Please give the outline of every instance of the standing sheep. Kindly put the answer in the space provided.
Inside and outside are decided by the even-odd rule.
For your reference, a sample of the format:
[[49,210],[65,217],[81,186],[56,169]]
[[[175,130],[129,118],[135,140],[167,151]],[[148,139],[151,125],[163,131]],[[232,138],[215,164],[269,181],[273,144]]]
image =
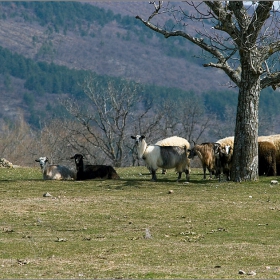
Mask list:
[[221,179],[221,174],[227,175],[226,176],[226,178],[229,182],[230,178],[231,168],[232,156],[232,152],[231,154],[232,147],[229,145],[227,145],[223,147],[218,143],[217,142],[218,146],[215,147],[215,155],[216,159],[215,163],[216,171],[216,177],[219,177],[219,182]]
[[184,148],[176,146],[168,146],[150,145],[148,146],[145,140],[145,136],[135,135],[130,137],[135,140],[135,143],[137,147],[138,157],[143,159],[145,162],[147,167],[151,170],[152,174],[152,180],[155,181],[157,180],[156,173],[157,169],[160,168],[169,169],[174,168],[179,173],[177,180],[178,182],[181,178],[182,172],[185,172],[187,182],[189,179],[189,167],[188,150],[185,146]]
[[263,136],[259,136],[258,138],[258,142],[262,142],[267,141],[273,143],[276,149],[276,167],[277,175],[280,175],[280,134],[274,134],[276,135]]
[[267,141],[261,141],[259,142],[258,143],[258,149],[259,169],[259,174],[260,176],[264,175],[269,176],[275,176],[277,175],[276,158],[276,149],[275,145],[271,142]]
[[[258,159],[259,171],[259,175],[275,176],[280,168],[280,135],[272,135],[268,136],[258,136]],[[220,143],[222,147],[230,146],[231,148],[229,155],[227,156],[228,166],[229,173],[231,169],[233,151],[234,141],[234,137],[232,136],[218,140],[217,143]]]
[[37,159],[35,159],[35,161],[40,163],[40,165],[43,175],[43,179],[46,180],[75,180],[76,178],[76,173],[72,170],[66,167],[67,166],[55,165],[49,165],[48,162],[48,158],[46,157],[41,157]]
[[230,180],[230,176],[232,165],[233,154],[234,144],[234,136],[231,136],[217,140],[216,143],[220,144],[223,151],[223,152],[221,155],[220,153],[222,172],[227,176],[227,180]]
[[[187,149],[190,149],[190,143],[184,138],[176,136],[173,136],[166,138],[158,141],[158,142],[155,143],[155,145],[164,146],[174,146],[185,147],[185,145]],[[162,169],[162,174],[166,174],[166,169]]]

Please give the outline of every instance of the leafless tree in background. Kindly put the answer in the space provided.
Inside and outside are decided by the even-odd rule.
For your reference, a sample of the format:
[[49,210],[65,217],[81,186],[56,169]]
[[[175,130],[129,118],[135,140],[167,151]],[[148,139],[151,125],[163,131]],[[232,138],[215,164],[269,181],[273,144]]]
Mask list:
[[133,83],[122,83],[118,86],[112,82],[101,86],[94,77],[88,77],[82,86],[83,90],[89,98],[89,102],[84,102],[80,103],[76,100],[67,99],[61,101],[68,112],[73,116],[76,121],[65,126],[69,132],[67,140],[70,146],[77,152],[90,156],[97,163],[105,163],[109,161],[115,166],[139,165],[141,160],[137,158],[136,150],[130,136],[136,134],[145,135],[149,145],[152,144],[164,138],[175,135],[191,139],[198,140],[213,124],[214,117],[206,116],[203,104],[197,102],[188,100],[184,107],[176,102],[164,102],[160,104],[148,100],[144,100],[138,85]]
[[[89,147],[93,147],[97,150],[101,151],[103,155],[103,160],[109,159],[114,166],[118,167],[123,165],[129,153],[125,150],[128,146],[125,142],[134,132],[135,128],[145,127],[145,130],[149,130],[158,124],[153,115],[149,117],[155,121],[142,125],[140,122],[148,115],[151,108],[149,104],[145,106],[141,96],[139,87],[137,84],[125,82],[118,85],[111,82],[103,86],[92,77],[88,77],[82,86],[85,93],[89,98],[90,102],[86,105],[82,104],[79,105],[77,101],[67,100],[63,101],[65,107],[78,122],[81,128],[72,128],[72,134],[78,136],[80,140],[75,142],[81,150],[87,151],[87,153],[93,155]],[[100,163],[101,158],[98,159]]]
[[196,143],[212,129],[216,126],[216,116],[210,113],[206,114],[203,104],[199,101],[193,98],[192,100],[183,104],[184,106],[181,117],[183,136],[185,138],[191,143],[194,141]]
[[191,143],[193,141],[197,142],[201,139],[207,137],[208,132],[216,126],[216,116],[213,114],[206,114],[204,105],[201,100],[199,100],[194,97],[194,98],[182,101],[182,99],[178,105],[178,101],[171,102],[169,101],[164,103],[162,107],[162,112],[164,112],[161,120],[163,131],[160,135],[161,139],[167,137],[174,136],[174,135],[182,137],[186,139]]
[[[223,1],[185,2],[179,7],[172,3],[164,6],[163,1],[149,2],[154,5],[154,10],[147,20],[137,15],[136,18],[149,28],[161,34],[167,38],[179,36],[184,38],[202,49],[206,54],[210,54],[208,61],[204,66],[222,69],[239,89],[239,94],[236,118],[234,152],[232,174],[232,181],[253,180],[258,180],[258,147],[257,143],[258,129],[259,96],[262,89],[271,86],[274,90],[280,85],[279,58],[279,52],[280,48],[279,31],[280,24],[278,14],[273,7],[273,1],[257,1],[246,7],[242,1]],[[170,30],[162,23],[161,15],[165,15],[164,21],[168,21],[168,14],[176,23]],[[197,30],[188,30],[188,20],[197,21]]]
[[34,138],[34,134],[30,127],[24,120],[22,115],[18,120],[13,123],[13,125],[6,124],[2,127],[1,131],[0,140],[0,157],[6,159],[11,162],[15,165],[20,165],[30,159],[30,154],[28,150],[32,146]]
[[70,160],[70,158],[73,154],[73,147],[69,144],[70,135],[70,131],[66,129],[67,125],[69,121],[65,120],[54,119],[49,121],[44,124],[41,130],[34,132],[36,136],[32,145],[29,149],[30,153],[33,157],[33,160],[41,156],[47,156],[49,160],[50,164],[62,164],[68,166],[73,166],[73,161]]

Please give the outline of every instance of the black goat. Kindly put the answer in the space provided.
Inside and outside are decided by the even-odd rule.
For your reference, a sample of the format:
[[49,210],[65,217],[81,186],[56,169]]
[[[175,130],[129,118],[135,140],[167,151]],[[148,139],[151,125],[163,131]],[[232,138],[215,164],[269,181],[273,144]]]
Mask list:
[[79,154],[76,154],[70,158],[75,160],[75,161],[77,172],[77,180],[98,179],[120,179],[120,177],[112,166],[102,165],[84,165],[83,160],[83,155]]

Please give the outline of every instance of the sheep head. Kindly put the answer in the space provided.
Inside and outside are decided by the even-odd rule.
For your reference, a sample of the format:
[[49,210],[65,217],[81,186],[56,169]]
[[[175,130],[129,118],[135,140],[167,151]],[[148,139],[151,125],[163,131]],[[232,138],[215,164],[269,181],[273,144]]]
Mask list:
[[75,160],[75,164],[78,165],[76,166],[83,165],[83,157],[84,159],[83,155],[79,154],[75,154],[74,156],[69,159],[74,159]]
[[134,139],[136,144],[138,144],[146,137],[144,135],[140,136],[141,135],[137,135],[135,136],[131,136],[132,139]]
[[35,159],[36,162],[40,162],[39,163],[42,170],[46,165],[47,161],[48,163],[48,158],[46,157],[41,157],[37,159]]

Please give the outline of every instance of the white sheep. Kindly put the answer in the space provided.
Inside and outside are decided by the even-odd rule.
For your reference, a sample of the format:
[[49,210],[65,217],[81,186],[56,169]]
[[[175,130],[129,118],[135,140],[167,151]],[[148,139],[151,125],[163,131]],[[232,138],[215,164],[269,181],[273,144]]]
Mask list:
[[188,150],[185,146],[184,148],[176,146],[168,146],[150,145],[148,146],[145,140],[145,136],[135,135],[130,137],[135,140],[136,146],[137,144],[138,157],[144,160],[148,168],[152,173],[152,180],[155,181],[157,180],[156,176],[156,172],[158,168],[170,169],[173,168],[178,172],[178,177],[177,182],[181,179],[182,172],[185,172],[187,182],[189,179],[189,171],[190,161],[188,158]]
[[155,145],[164,146],[178,146],[182,147],[186,146],[188,150],[189,148],[190,150],[190,143],[184,138],[176,136],[173,136],[166,138],[158,141],[158,142],[155,143]]
[[[164,146],[174,146],[185,147],[185,145],[187,149],[190,149],[190,143],[184,138],[176,136],[173,136],[166,138],[158,141],[158,142],[155,143],[155,145]],[[162,169],[162,174],[166,174],[166,169]]]
[[35,159],[35,161],[40,163],[40,165],[43,175],[43,179],[46,180],[75,180],[76,178],[76,173],[72,170],[66,167],[67,166],[55,165],[49,165],[48,162],[48,158],[46,157],[41,157],[37,159]]

